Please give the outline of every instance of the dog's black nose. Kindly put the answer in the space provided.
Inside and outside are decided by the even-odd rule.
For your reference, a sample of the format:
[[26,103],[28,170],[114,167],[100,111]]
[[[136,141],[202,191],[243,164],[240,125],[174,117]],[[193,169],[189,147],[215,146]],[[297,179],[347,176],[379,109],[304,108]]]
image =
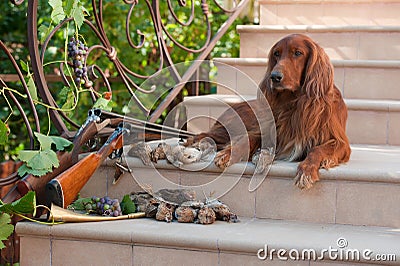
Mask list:
[[283,77],[283,73],[282,73],[278,71],[273,71],[272,73],[271,71],[270,79],[274,82],[278,83],[282,81]]

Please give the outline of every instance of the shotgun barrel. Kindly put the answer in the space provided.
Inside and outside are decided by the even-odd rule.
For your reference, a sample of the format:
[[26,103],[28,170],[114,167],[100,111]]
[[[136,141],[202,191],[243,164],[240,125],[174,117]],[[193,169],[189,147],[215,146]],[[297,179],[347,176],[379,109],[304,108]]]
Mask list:
[[98,125],[97,120],[91,119],[90,123],[86,123],[75,137],[73,141],[74,146],[72,152],[57,152],[57,156],[60,163],[58,167],[53,169],[53,171],[48,173],[41,177],[37,177],[31,174],[25,175],[21,180],[17,181],[16,185],[6,194],[2,200],[7,203],[10,203],[22,197],[29,191],[35,191],[36,193],[37,204],[47,204],[47,199],[45,193],[45,185],[52,179],[67,169],[78,161],[78,156],[82,146],[90,139],[94,137],[101,128],[106,126],[110,121],[104,121]]

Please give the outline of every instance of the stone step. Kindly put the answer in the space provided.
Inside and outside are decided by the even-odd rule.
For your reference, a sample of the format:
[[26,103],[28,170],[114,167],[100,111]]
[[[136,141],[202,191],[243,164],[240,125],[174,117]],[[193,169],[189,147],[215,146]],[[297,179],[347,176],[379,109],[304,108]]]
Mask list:
[[[348,109],[347,134],[352,144],[396,145],[400,145],[400,101],[386,100],[373,100],[345,99]],[[255,95],[243,95],[245,96],[217,94],[213,95],[186,97],[184,101],[188,117],[188,129],[194,132],[207,131],[218,117],[227,109],[229,104],[255,98]]]
[[357,226],[313,224],[275,220],[253,219],[244,218],[238,223],[217,222],[211,225],[168,223],[143,218],[141,219],[106,222],[65,224],[50,226],[37,224],[30,222],[19,222],[16,227],[21,243],[21,265],[39,266],[46,265],[262,265],[266,263],[274,265],[300,265],[304,266],[331,265],[369,265],[397,265],[400,255],[400,233],[394,229]]
[[[400,61],[392,60],[331,60],[334,68],[335,83],[341,91],[344,98],[359,99],[400,100],[400,91],[399,87],[400,81]],[[263,58],[214,58],[215,65],[218,69],[218,74],[216,78],[217,84],[223,84],[223,86],[218,86],[217,90],[218,94],[229,94],[238,93],[244,95],[256,95],[257,87],[255,84],[259,84],[264,76],[267,65],[267,59]]]
[[266,58],[269,50],[278,40],[287,35],[293,33],[300,33],[308,35],[323,47],[331,59],[376,60],[400,60],[400,48],[398,44],[400,41],[400,26],[323,26],[315,25],[311,26],[303,25],[279,25],[265,26],[253,25],[238,25],[237,30],[240,35],[240,58]]
[[400,1],[396,0],[392,1],[378,0],[373,1],[369,0],[347,1],[340,0],[328,1],[299,0],[295,1],[285,0],[259,0],[260,8],[260,25],[340,25],[344,26],[349,25],[364,25],[395,26],[400,25],[400,18],[398,15],[400,12]]
[[317,223],[362,225],[369,226],[384,226],[396,228],[400,228],[400,163],[400,147],[383,145],[352,145],[351,159],[348,163],[326,170],[320,169],[320,180],[309,190],[303,191],[294,186],[293,178],[296,176],[297,162],[274,161],[267,176],[254,175],[254,164],[243,162],[232,165],[223,172],[211,162],[187,164],[185,169],[180,169],[162,160],[153,166],[144,166],[138,158],[132,157],[124,157],[123,163],[131,169],[131,173],[125,173],[116,184],[112,184],[115,170],[114,162],[109,160],[101,167],[80,192],[81,197],[107,195],[113,198],[122,198],[123,195],[143,190],[150,187],[154,191],[164,188],[175,188],[181,186],[195,190],[199,199],[203,199],[203,195],[210,195],[215,198],[219,198],[241,217],[287,220]]

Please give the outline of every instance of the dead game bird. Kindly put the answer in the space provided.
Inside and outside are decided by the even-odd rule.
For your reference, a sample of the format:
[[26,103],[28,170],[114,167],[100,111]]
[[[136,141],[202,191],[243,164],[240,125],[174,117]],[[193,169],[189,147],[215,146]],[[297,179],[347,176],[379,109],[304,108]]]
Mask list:
[[163,202],[161,202],[158,206],[156,216],[155,215],[156,220],[170,222],[172,222],[173,218],[173,213],[175,208],[173,205]]
[[210,224],[214,223],[216,219],[216,215],[212,208],[205,206],[199,210],[198,213],[198,218],[197,222],[201,224]]
[[160,189],[153,194],[158,200],[177,205],[181,205],[183,202],[192,201],[196,199],[196,193],[194,190],[184,189]]
[[134,143],[130,145],[130,150],[128,151],[128,155],[133,157],[137,157],[140,158],[144,165],[149,165],[151,164],[151,160],[150,158],[152,150],[150,146],[146,143],[142,141],[136,143]]
[[166,155],[164,149],[164,145],[165,147],[166,143],[159,143],[157,147],[151,152],[150,157],[151,161],[157,163],[158,160],[161,160],[166,159]]
[[181,206],[175,209],[175,216],[178,222],[185,223],[193,223],[197,216],[197,211],[194,209],[190,207],[186,206]]

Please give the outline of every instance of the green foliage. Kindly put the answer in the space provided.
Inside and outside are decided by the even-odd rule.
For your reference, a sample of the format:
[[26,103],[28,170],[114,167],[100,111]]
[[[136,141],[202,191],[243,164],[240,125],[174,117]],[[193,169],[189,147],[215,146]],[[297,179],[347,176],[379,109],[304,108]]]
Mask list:
[[33,79],[33,74],[31,74],[27,64],[23,63],[23,64],[21,63],[22,68],[27,72],[27,80],[28,78],[27,85],[29,93],[34,101],[38,101],[39,100],[38,98],[37,89]]
[[86,210],[85,205],[92,202],[92,198],[86,197],[88,198],[80,198],[76,200],[68,206],[68,209],[70,209],[78,211],[84,211]]
[[51,17],[52,21],[56,24],[60,23],[66,16],[66,15],[62,6],[62,0],[49,0],[49,4],[52,8]]
[[54,25],[58,24],[63,20],[68,17],[72,17],[78,30],[83,24],[85,18],[83,17],[88,13],[82,4],[80,0],[69,0],[65,1],[61,0],[48,0],[48,4],[52,7],[50,18],[52,19],[48,25],[44,24],[41,24],[38,29],[41,42],[43,42],[54,28]]
[[71,151],[73,147],[73,143],[61,137],[53,136],[48,136],[35,132],[35,135],[40,144],[40,150],[23,150],[19,152],[18,158],[25,163],[18,170],[18,174],[22,176],[28,173],[37,176],[41,176],[47,173],[52,171],[53,167],[59,167],[59,161],[57,155],[55,151]]
[[9,214],[7,213],[1,213],[0,211],[0,250],[4,248],[5,246],[3,242],[2,241],[7,239],[13,232],[14,231],[14,227],[11,223],[11,219]]
[[30,191],[18,200],[15,201],[11,203],[4,204],[4,203],[0,201],[0,213],[14,214],[35,214],[36,204],[36,196],[34,191]]
[[122,212],[124,215],[134,213],[136,212],[136,207],[134,203],[131,199],[129,195],[124,195],[123,200],[122,198],[121,204],[120,202]]
[[14,227],[11,223],[11,219],[10,215],[15,214],[21,215],[26,214],[32,214],[34,215],[36,207],[36,201],[35,192],[29,191],[28,193],[18,200],[11,203],[5,204],[0,200],[0,250],[5,247],[2,241],[7,239],[14,231]]
[[0,119],[0,145],[3,145],[7,143],[8,141],[8,128],[6,124],[2,121]]
[[107,111],[111,111],[112,109],[112,101],[108,99],[101,97],[100,98],[99,97],[95,103],[94,102],[93,108],[98,108]]

